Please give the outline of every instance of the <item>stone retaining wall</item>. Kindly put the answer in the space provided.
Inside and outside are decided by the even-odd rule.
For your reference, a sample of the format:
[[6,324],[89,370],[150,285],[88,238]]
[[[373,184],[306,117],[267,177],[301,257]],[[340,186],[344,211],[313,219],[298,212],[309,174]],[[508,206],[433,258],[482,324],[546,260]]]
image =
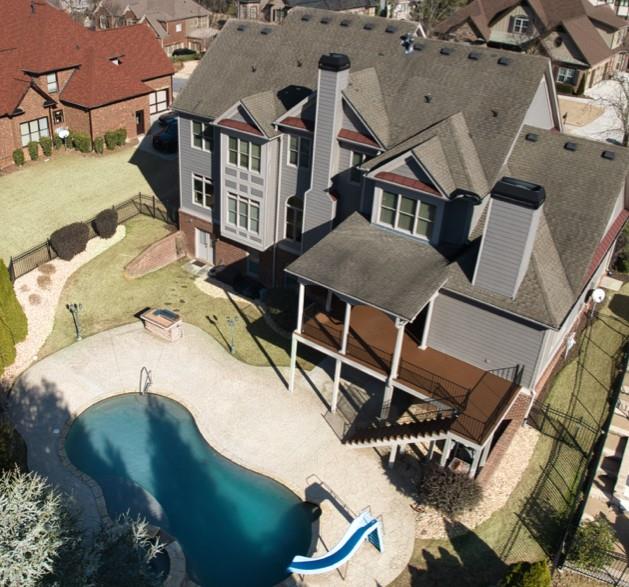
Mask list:
[[177,231],[152,244],[129,263],[125,268],[125,273],[128,277],[135,278],[140,277],[151,272],[162,268],[179,259],[185,255],[185,249],[184,236],[181,231]]

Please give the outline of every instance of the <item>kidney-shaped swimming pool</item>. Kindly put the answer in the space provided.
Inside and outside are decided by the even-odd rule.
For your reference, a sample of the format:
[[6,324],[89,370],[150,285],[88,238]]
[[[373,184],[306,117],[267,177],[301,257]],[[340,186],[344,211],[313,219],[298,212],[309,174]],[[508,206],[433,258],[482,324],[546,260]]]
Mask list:
[[286,568],[295,554],[306,554],[311,540],[312,508],[279,483],[234,464],[211,448],[201,435],[190,413],[178,403],[162,396],[130,394],[107,399],[89,408],[74,421],[66,437],[65,449],[71,462],[98,482],[103,492],[109,513],[113,517],[128,510],[141,514],[177,538],[186,556],[188,575],[203,587],[271,587],[287,576]]

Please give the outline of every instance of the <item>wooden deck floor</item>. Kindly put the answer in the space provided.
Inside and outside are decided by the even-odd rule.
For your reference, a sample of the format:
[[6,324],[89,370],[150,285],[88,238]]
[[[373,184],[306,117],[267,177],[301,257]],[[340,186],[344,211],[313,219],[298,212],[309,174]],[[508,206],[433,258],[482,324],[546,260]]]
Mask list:
[[[458,408],[460,413],[451,430],[477,443],[482,444],[497,422],[501,419],[519,388],[510,381],[431,348],[418,349],[418,341],[411,335],[405,334],[398,377],[398,382],[427,396]],[[394,321],[385,314],[367,306],[357,306],[352,308],[347,354],[351,359],[386,375],[390,369],[396,334]],[[301,335],[337,352],[341,343],[343,321],[340,316],[319,311],[305,317]]]

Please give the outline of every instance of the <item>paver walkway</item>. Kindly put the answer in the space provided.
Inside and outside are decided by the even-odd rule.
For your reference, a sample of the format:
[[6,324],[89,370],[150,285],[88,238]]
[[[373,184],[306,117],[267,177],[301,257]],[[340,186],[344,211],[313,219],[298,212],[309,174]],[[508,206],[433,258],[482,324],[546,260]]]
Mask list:
[[[18,379],[10,398],[10,409],[17,427],[27,441],[29,466],[69,492],[84,509],[86,524],[96,524],[98,519],[92,494],[84,483],[62,466],[58,454],[59,437],[65,422],[95,402],[117,393],[137,391],[140,369],[145,366],[152,371],[152,392],[166,395],[181,402],[193,413],[202,434],[213,447],[237,463],[277,479],[305,499],[321,502],[323,513],[320,519],[319,534],[326,548],[318,541],[316,553],[321,553],[334,546],[347,529],[348,523],[340,504],[324,488],[329,488],[356,514],[368,505],[375,515],[383,515],[385,552],[380,554],[369,544],[363,545],[349,564],[345,581],[336,573],[308,578],[306,584],[331,586],[338,585],[363,587],[388,584],[405,568],[412,553],[415,528],[409,500],[392,485],[377,454],[370,449],[360,450],[344,447],[321,416],[325,409],[312,387],[320,389],[329,376],[317,368],[305,378],[298,377],[295,393],[291,395],[273,369],[246,365],[232,358],[209,335],[186,323],[183,339],[175,343],[167,343],[144,332],[140,324],[132,324],[98,334],[68,347],[34,365]],[[280,374],[287,378],[286,368]]]

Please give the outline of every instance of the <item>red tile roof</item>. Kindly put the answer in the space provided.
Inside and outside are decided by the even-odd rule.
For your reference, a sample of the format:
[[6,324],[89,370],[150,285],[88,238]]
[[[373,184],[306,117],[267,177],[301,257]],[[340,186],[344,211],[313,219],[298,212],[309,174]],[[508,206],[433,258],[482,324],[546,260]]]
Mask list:
[[597,247],[585,276],[583,284],[585,285],[591,278],[607,253],[613,245],[629,216],[629,210],[623,210],[618,215]]
[[[157,77],[172,75],[175,71],[148,27],[143,24],[100,33],[86,29],[64,12],[51,6],[42,0],[0,0],[0,13],[3,17],[3,33],[0,39],[0,71],[3,82],[0,86],[0,116],[12,113],[18,105],[30,80],[28,74],[37,75],[73,68],[78,68],[60,95],[61,100],[91,108],[150,92],[150,88],[141,82]],[[115,66],[109,60],[113,57],[121,57],[121,65]]]
[[314,131],[314,121],[312,120],[295,117],[285,117],[279,124],[281,125],[299,129],[302,130]]
[[263,133],[255,127],[245,122],[231,119],[221,119],[217,124],[224,127],[230,128],[244,132],[249,134],[253,134],[259,136],[263,136]]
[[404,176],[389,172],[380,172],[375,175],[376,178],[403,186],[429,193],[435,195],[440,196],[440,193],[435,188],[416,179],[409,178]]
[[367,136],[361,133],[347,129],[341,129],[338,134],[338,138],[347,140],[353,142],[366,145],[371,147],[378,148],[378,144],[374,140]]

